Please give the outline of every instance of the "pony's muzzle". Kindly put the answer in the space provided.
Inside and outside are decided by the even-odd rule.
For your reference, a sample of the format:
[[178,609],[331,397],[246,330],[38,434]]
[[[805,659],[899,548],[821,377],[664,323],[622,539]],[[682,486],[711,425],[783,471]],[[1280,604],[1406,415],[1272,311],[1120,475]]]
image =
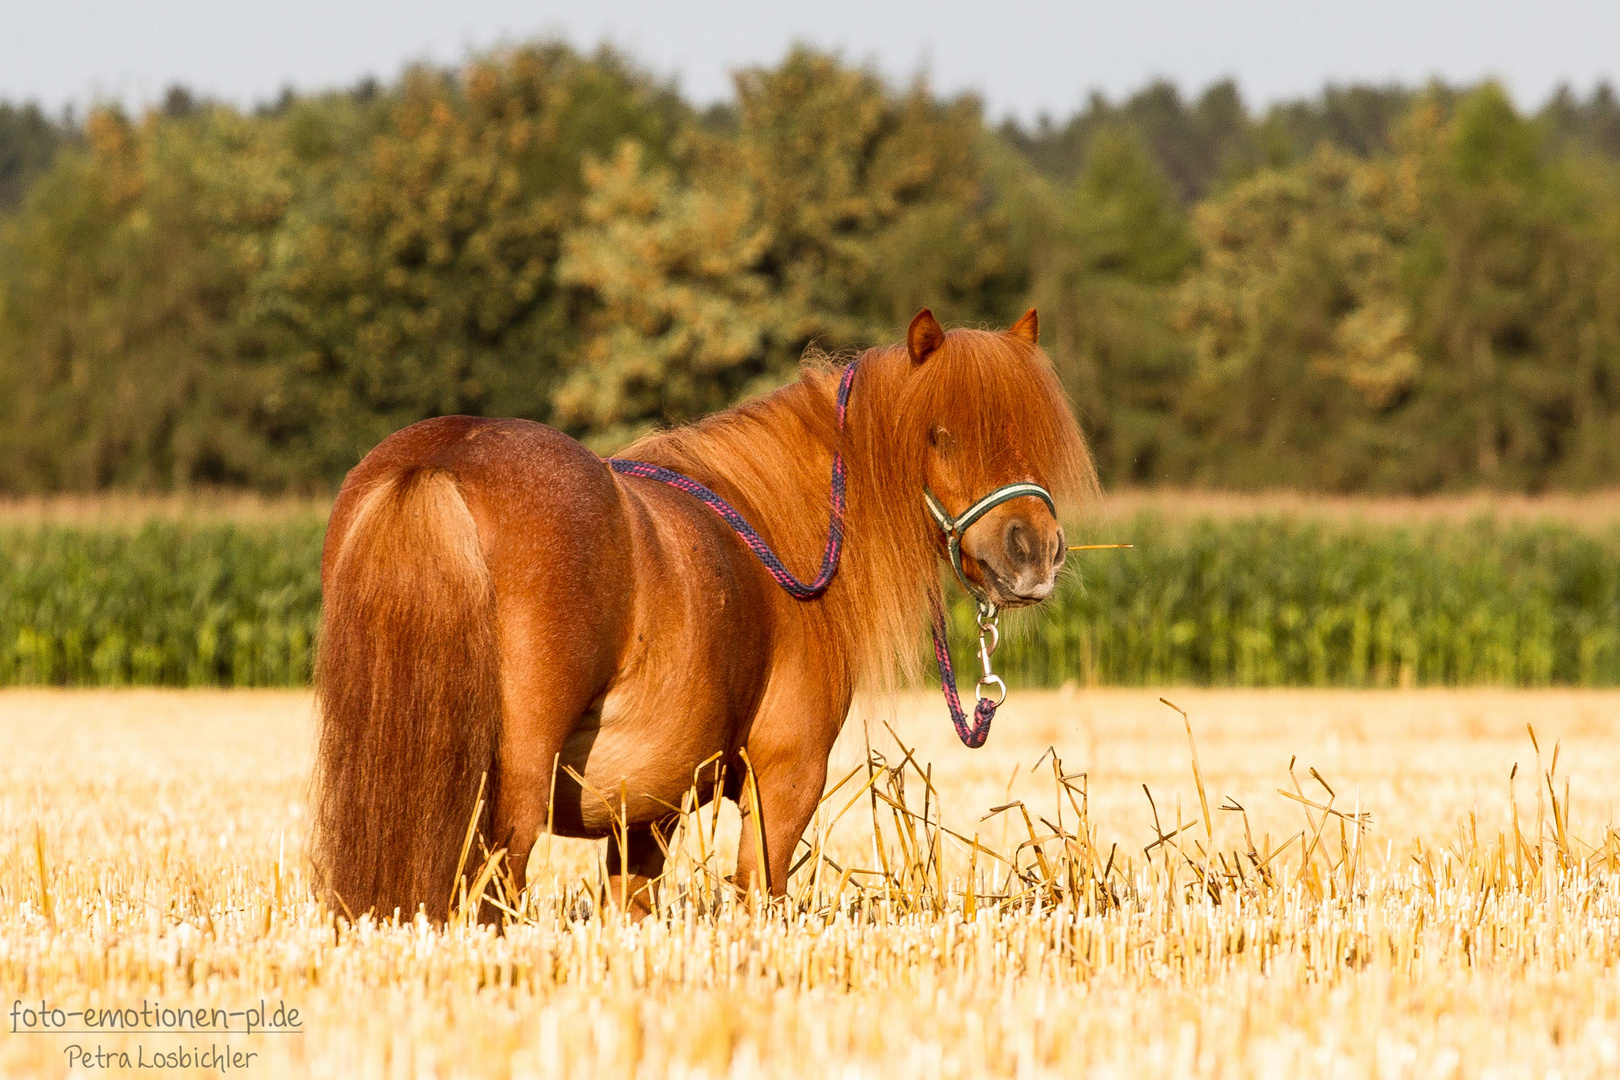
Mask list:
[[1009,590],[1020,600],[1034,603],[1045,599],[1054,590],[1056,575],[1066,557],[1063,530],[1058,526],[1051,535],[1044,536],[1026,519],[1015,517],[1006,526],[1003,545],[1007,556],[1008,568],[1013,572]]
[[[1066,558],[1063,529],[1049,518],[1043,521],[1014,513],[1006,516],[998,531],[989,534],[993,539],[981,549],[968,551],[982,567],[988,596],[1003,608],[1032,605],[1046,599],[1054,591],[1057,574]],[[969,540],[968,548],[979,548]]]

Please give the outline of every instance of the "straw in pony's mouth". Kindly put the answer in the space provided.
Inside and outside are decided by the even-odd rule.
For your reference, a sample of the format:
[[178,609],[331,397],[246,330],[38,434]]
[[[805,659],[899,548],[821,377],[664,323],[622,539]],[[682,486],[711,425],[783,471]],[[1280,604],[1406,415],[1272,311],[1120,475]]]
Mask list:
[[1111,543],[1107,544],[1090,544],[1074,545],[1068,546],[1066,550],[1071,551],[1094,550],[1121,549],[1126,549],[1133,548],[1135,544],[1127,543]]

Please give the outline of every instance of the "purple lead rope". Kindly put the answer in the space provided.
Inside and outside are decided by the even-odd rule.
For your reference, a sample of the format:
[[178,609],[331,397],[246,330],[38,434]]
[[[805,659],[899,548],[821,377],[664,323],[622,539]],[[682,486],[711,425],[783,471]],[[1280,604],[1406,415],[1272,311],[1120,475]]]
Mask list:
[[[810,583],[802,582],[792,574],[748,521],[732,506],[708,487],[679,473],[648,462],[616,458],[605,459],[608,466],[620,474],[653,480],[684,491],[703,502],[736,533],[781,587],[796,600],[811,600],[823,595],[836,575],[842,555],[845,511],[846,470],[841,449],[835,452],[830,486],[828,534],[818,575]],[[937,595],[931,594],[933,644],[947,706],[960,740],[971,749],[983,746],[998,704],[988,699],[979,697],[971,725],[960,702],[947,643],[947,628],[943,608]],[[856,367],[852,362],[845,370],[839,384],[836,401],[837,427],[842,435]]]
[[971,726],[961,703],[948,647],[947,626],[943,609],[937,596],[931,593],[930,599],[933,618],[932,633],[935,656],[939,668],[943,692],[953,724],[960,739],[968,748],[977,749],[984,745],[998,706],[997,702],[985,697],[978,697]]
[[[845,509],[846,470],[840,449],[835,454],[831,476],[829,528],[820,570],[816,578],[808,583],[802,582],[791,573],[745,518],[720,496],[704,485],[681,474],[647,462],[614,458],[605,460],[611,469],[622,474],[655,480],[691,494],[716,513],[758,558],[777,583],[795,599],[810,600],[823,594],[835,576],[841,559]],[[846,368],[838,388],[836,409],[838,429],[842,433],[856,365],[852,364]]]

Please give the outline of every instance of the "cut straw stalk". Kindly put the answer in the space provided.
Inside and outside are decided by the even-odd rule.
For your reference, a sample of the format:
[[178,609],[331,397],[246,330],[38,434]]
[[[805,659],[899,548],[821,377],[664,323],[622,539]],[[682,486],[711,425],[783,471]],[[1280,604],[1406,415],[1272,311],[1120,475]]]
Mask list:
[[448,907],[453,910],[457,908],[457,899],[459,894],[463,907],[466,902],[465,887],[467,883],[463,875],[466,869],[473,841],[478,832],[478,826],[481,819],[484,805],[484,795],[488,776],[487,771],[482,773],[474,806],[468,825],[454,877]]
[[37,873],[41,911],[48,925],[55,925],[55,919],[49,884],[49,878],[44,847],[43,828],[37,818],[34,824],[34,840],[35,866]]
[[762,809],[757,784],[757,776],[745,747],[738,750],[745,767],[745,792],[748,800],[746,817],[750,828],[756,867],[756,872],[749,888],[760,890],[764,904],[768,905],[773,895],[763,833]]

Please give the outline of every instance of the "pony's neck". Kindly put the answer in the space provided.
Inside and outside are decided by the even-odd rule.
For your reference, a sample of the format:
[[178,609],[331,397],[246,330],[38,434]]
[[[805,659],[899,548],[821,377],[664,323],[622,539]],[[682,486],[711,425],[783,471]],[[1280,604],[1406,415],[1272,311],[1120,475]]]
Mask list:
[[649,436],[626,449],[621,456],[654,462],[703,482],[742,513],[795,575],[806,582],[815,576],[827,535],[831,470],[835,451],[842,445],[847,473],[844,548],[838,573],[822,599],[794,606],[796,614],[823,622],[822,630],[840,644],[849,678],[856,683],[886,688],[917,674],[921,623],[930,589],[938,589],[937,559],[922,508],[920,486],[912,491],[905,466],[892,460],[899,380],[893,350],[872,349],[860,356],[842,436],[836,419],[837,368],[809,365],[796,383],[686,427]]

